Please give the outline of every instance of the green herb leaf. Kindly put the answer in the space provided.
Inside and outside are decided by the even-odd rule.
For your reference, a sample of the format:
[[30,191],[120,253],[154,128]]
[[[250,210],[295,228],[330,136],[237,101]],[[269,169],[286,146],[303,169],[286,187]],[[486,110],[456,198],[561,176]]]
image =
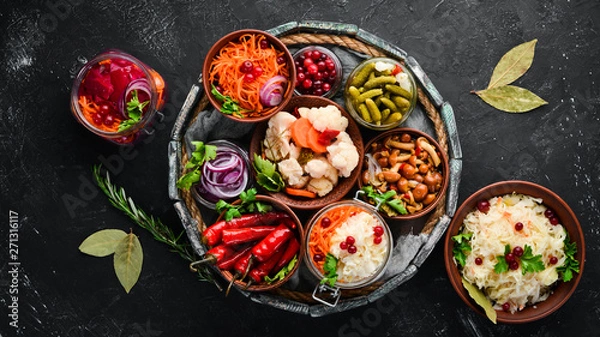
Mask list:
[[151,102],[149,100],[142,102],[139,101],[138,92],[137,90],[134,90],[131,92],[132,96],[130,101],[126,103],[126,106],[128,119],[124,119],[119,125],[118,132],[122,131],[127,129],[133,126],[139,122],[143,113],[143,109]]
[[201,141],[191,141],[192,145],[194,146],[194,150],[190,156],[190,160],[186,163],[185,168],[190,171],[181,176],[178,180],[176,186],[181,189],[189,190],[193,184],[199,181],[201,176],[200,169],[205,162],[215,159],[217,154],[217,146],[205,144]]
[[580,264],[578,260],[576,260],[575,256],[577,253],[577,246],[576,242],[570,242],[569,234],[565,230],[566,234],[564,241],[564,251],[566,259],[563,265],[557,268],[557,270],[561,275],[564,282],[568,282],[574,277],[573,273],[580,273]]
[[222,106],[220,110],[223,114],[233,115],[241,118],[245,117],[241,113],[242,110],[238,102],[234,100],[230,97],[222,94],[218,91],[214,85],[212,85],[211,93],[215,96],[216,99],[222,103]]
[[296,254],[291,261],[272,277],[269,277],[268,275],[264,278],[266,282],[270,284],[271,283],[282,280],[292,271],[296,264],[298,260]]
[[463,278],[462,277],[462,282],[463,286],[467,291],[469,295],[477,304],[483,308],[485,312],[487,317],[496,325],[497,314],[493,307],[492,303],[484,293],[478,288]]
[[130,233],[120,241],[116,248],[114,256],[114,267],[116,275],[127,294],[137,282],[142,269],[143,259],[143,253],[141,245],[137,236],[132,233]]
[[533,61],[535,52],[535,47],[538,40],[536,39],[523,43],[513,48],[504,55],[502,57],[496,66],[491,77],[490,82],[487,89],[503,86],[512,83],[526,73]]
[[325,273],[325,277],[319,282],[322,284],[328,283],[330,287],[334,287],[338,277],[337,272],[337,266],[338,260],[335,256],[330,253],[326,253],[325,260],[323,268]]
[[254,156],[253,166],[255,171],[257,174],[256,179],[258,184],[267,190],[271,192],[279,192],[285,187],[285,183],[282,177],[279,172],[277,172],[275,164],[266,159],[261,158],[258,154],[255,153]]
[[525,245],[523,254],[520,258],[520,262],[523,276],[528,272],[537,272],[542,271],[546,268],[542,260],[542,254],[537,255],[533,255],[532,249],[529,245]]
[[122,239],[127,236],[127,233],[118,229],[105,229],[96,232],[87,237],[79,246],[79,250],[83,253],[97,257],[104,257],[114,253],[117,246]]
[[494,266],[494,271],[498,274],[506,272],[509,270],[509,266],[506,260],[504,255],[499,255],[501,256],[496,256],[497,261],[498,261]]
[[518,113],[526,112],[549,103],[527,89],[511,85],[506,85],[504,86],[473,92],[487,103],[496,108],[505,112]]
[[272,210],[272,206],[268,205],[256,200],[257,191],[253,188],[246,190],[240,194],[240,203],[235,205],[227,202],[223,200],[218,201],[215,206],[215,210],[220,213],[225,211],[224,217],[225,221],[229,221],[236,217],[240,217],[244,213],[265,213]]
[[388,205],[391,209],[391,210],[386,207],[382,207],[380,208],[386,212],[388,216],[395,216],[399,214],[403,215],[408,214],[403,202],[398,198],[396,198],[397,194],[396,191],[392,190],[382,193],[375,189],[371,185],[367,185],[361,189],[366,193],[367,197],[372,200],[375,204],[379,204],[383,206]]
[[466,264],[466,253],[470,252],[472,249],[469,243],[469,241],[474,233],[460,233],[450,238],[455,242],[454,247],[452,251],[454,257],[461,267],[464,267]]

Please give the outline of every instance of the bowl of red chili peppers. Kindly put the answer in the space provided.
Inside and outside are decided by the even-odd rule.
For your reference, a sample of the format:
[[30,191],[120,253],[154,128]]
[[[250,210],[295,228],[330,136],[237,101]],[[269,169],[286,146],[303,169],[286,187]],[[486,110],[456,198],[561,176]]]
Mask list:
[[242,122],[259,122],[267,119],[282,109],[293,96],[296,74],[293,57],[283,42],[274,36],[259,30],[245,29],[232,32],[218,40],[208,52],[203,65],[203,81],[204,89],[211,104],[227,117]]
[[246,291],[265,291],[277,288],[287,282],[298,269],[304,254],[304,234],[302,224],[296,215],[289,207],[277,200],[268,196],[256,195],[255,190],[251,189],[243,193],[238,200],[230,204],[223,202],[217,203],[217,210],[222,212],[216,221],[201,232],[201,240],[208,248],[203,260],[211,263],[230,285]]

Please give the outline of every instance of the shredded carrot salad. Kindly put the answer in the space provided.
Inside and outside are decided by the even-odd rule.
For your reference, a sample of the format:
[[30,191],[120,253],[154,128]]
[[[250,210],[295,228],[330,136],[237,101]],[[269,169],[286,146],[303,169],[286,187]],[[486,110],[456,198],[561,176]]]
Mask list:
[[104,131],[111,132],[117,132],[119,125],[120,121],[117,121],[110,126],[107,126],[103,123],[95,123],[93,120],[93,116],[100,112],[99,106],[94,102],[86,96],[80,94],[79,98],[78,103],[83,114],[85,118],[97,128]]
[[[324,257],[330,250],[331,244],[331,238],[334,234],[336,229],[346,222],[348,218],[356,214],[365,211],[357,206],[348,205],[334,208],[321,216],[317,223],[314,224],[311,230],[309,238],[309,252],[312,260],[323,273],[323,269],[324,259],[315,263],[313,258],[317,253]],[[330,225],[325,227],[321,223],[326,216],[330,221]]]
[[[273,45],[268,44],[268,48],[261,48],[260,41],[266,39],[266,36],[258,34],[245,34],[240,37],[239,42],[230,42],[222,48],[211,64],[208,81],[216,86],[217,84],[223,89],[221,93],[226,96],[228,96],[237,102],[243,110],[242,115],[249,117],[261,116],[265,107],[261,104],[259,95],[260,89],[269,79],[277,75],[281,75],[288,78],[289,74],[288,66],[286,62],[278,63],[277,58],[284,55],[284,51],[277,51]],[[251,61],[254,67],[259,66],[264,70],[261,75],[250,82],[244,81],[244,74],[240,69],[240,67],[245,60]],[[286,90],[290,90],[289,84]]]

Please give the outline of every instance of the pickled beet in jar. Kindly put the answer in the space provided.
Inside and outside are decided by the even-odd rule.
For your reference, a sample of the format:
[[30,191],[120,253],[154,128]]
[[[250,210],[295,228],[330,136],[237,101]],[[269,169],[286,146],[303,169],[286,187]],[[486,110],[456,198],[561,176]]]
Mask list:
[[293,56],[296,69],[296,84],[294,92],[297,95],[312,95],[330,98],[336,94],[341,85],[343,72],[341,63],[338,57],[330,50],[326,48],[318,46],[308,46],[297,51]]
[[165,101],[166,88],[164,80],[157,72],[133,56],[118,50],[109,50],[96,56],[82,67],[75,79],[71,94],[71,109],[78,122],[95,134],[116,144],[129,144],[139,139],[141,135],[151,133],[149,126],[164,105]]

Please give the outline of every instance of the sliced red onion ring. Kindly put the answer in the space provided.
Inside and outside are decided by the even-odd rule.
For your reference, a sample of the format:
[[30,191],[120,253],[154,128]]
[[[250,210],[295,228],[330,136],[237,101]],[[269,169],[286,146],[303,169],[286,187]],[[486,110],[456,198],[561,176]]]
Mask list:
[[[129,118],[126,107],[126,100],[130,93],[134,90],[142,91],[146,93],[148,97],[152,97],[152,90],[150,84],[148,80],[144,78],[139,78],[130,82],[127,86],[123,94],[119,99],[118,104],[118,108],[124,118]],[[139,91],[138,96],[139,98]]]
[[220,199],[227,200],[235,198],[245,189],[249,179],[247,169],[247,164],[241,155],[235,151],[225,147],[217,147],[217,157],[214,159],[205,163],[202,168],[202,174],[198,186],[198,193],[205,199],[211,202],[215,202]]
[[288,82],[285,77],[281,75],[276,75],[268,80],[261,88],[259,93],[261,102],[263,104],[270,107],[275,106],[282,102],[284,89],[283,90],[283,85]]

